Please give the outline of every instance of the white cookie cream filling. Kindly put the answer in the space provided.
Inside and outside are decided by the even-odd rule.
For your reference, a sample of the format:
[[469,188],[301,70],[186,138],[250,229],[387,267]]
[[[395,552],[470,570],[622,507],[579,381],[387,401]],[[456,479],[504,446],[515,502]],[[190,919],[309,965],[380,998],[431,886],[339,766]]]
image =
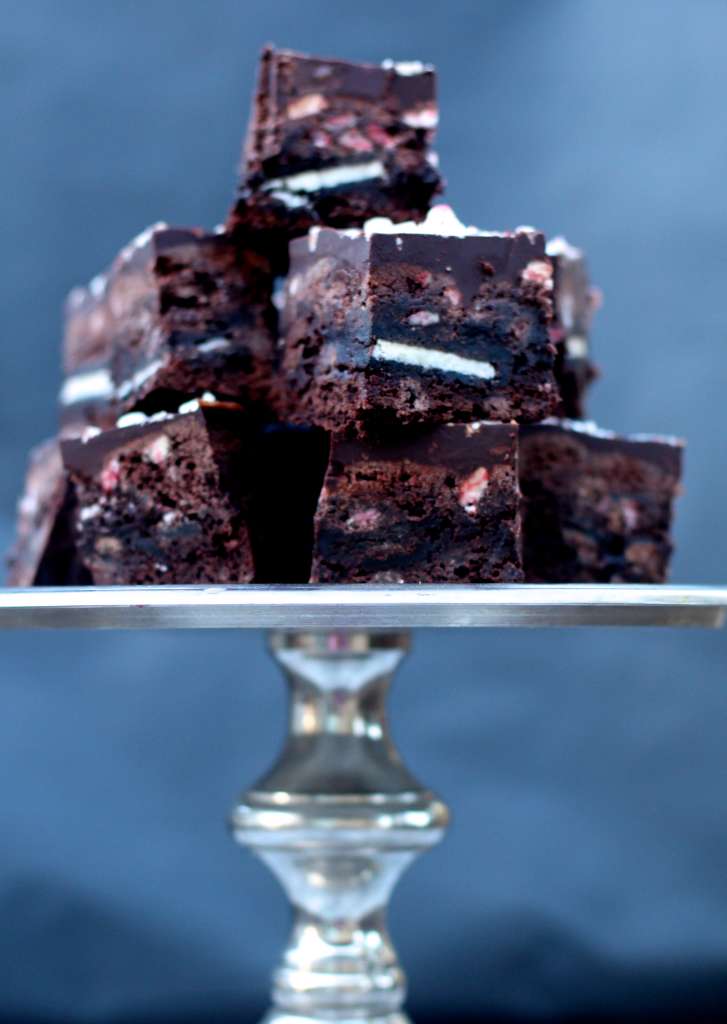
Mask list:
[[385,168],[380,160],[372,160],[365,163],[341,164],[334,167],[305,171],[289,176],[268,181],[264,187],[265,192],[280,193],[310,193],[383,177]]
[[125,398],[155,374],[163,364],[161,360],[156,360],[145,367],[115,389],[110,372],[105,368],[69,376],[63,383],[59,397],[60,403],[67,406],[89,401],[116,398]]
[[151,423],[160,422],[174,418],[178,415],[190,414],[199,411],[201,403],[214,403],[218,400],[213,393],[205,391],[200,398],[191,399],[180,404],[176,412],[166,411],[160,411],[150,415],[139,411],[134,411],[124,414],[118,418],[115,424],[117,428],[122,429],[129,427],[145,425]]
[[230,340],[222,337],[213,337],[195,346],[197,351],[204,354],[220,351],[228,350],[232,344]]
[[210,391],[206,391],[198,398],[191,399],[179,405],[177,412],[179,414],[186,414],[196,412],[200,409],[200,403],[216,403],[217,399],[216,395]]
[[172,413],[163,411],[149,415],[136,411],[124,414],[116,420],[116,427],[121,429],[131,427],[139,426],[151,423],[163,421],[174,417]]
[[377,339],[370,356],[375,360],[395,362],[418,367],[424,370],[438,370],[442,372],[474,377],[484,380],[492,380],[496,375],[496,370],[492,363],[459,356],[449,352],[389,340]]
[[268,193],[270,197],[281,202],[290,209],[298,208],[306,205],[307,201],[303,196],[281,189],[276,189]]
[[[158,359],[149,363],[115,388],[109,370],[99,369],[71,375],[64,382],[60,390],[59,400],[62,405],[67,406],[82,402],[114,398],[123,400],[157,373],[165,363]],[[213,337],[197,345],[196,350],[204,355],[229,349],[232,345],[231,340],[221,337]]]
[[81,402],[110,398],[114,395],[113,384],[109,370],[104,369],[99,369],[73,375],[64,380],[60,393],[60,402],[64,405],[71,405]]
[[163,364],[161,360],[156,360],[145,367],[115,389],[110,372],[105,368],[69,376],[63,383],[59,397],[60,403],[67,406],[82,402],[115,398],[125,398],[155,374]]

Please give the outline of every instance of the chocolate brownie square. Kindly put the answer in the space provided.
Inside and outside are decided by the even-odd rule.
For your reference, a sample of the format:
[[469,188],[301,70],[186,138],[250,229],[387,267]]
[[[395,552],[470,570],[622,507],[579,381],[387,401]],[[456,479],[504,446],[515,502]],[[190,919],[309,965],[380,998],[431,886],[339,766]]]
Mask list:
[[533,582],[660,583],[666,579],[672,548],[670,533],[674,499],[679,494],[684,443],[675,439],[643,435],[620,436],[584,423],[563,420],[523,427],[520,436],[520,482],[523,498],[524,563],[526,579]]
[[8,556],[8,585],[17,587],[80,585],[90,583],[90,578],[79,562],[76,549],[73,528],[75,501],[74,490],[64,469],[58,442],[53,439],[43,442],[31,451],[23,494],[18,504],[18,518],[15,544]]
[[533,421],[548,417],[559,401],[553,370],[555,349],[550,337],[552,271],[542,235],[529,228],[499,235],[464,228],[448,207],[436,207],[421,225],[371,220],[363,230],[312,229],[308,237],[291,243],[291,263],[281,319],[281,382],[283,415],[296,422],[317,424],[331,430],[371,433],[415,423],[468,422],[479,419]]
[[77,491],[76,536],[80,556],[95,584],[244,583],[252,581],[254,573],[248,520],[252,469],[250,430],[247,419],[234,407],[191,402],[176,415],[131,413],[122,419],[123,426],[82,439],[65,439],[62,443],[63,460]]
[[593,316],[601,303],[601,292],[590,284],[586,260],[583,251],[571,245],[561,236],[548,241],[546,251],[553,265],[554,275],[554,289],[553,293],[554,319],[551,329],[551,336],[556,346],[555,374],[560,394],[559,416],[581,420],[585,415],[585,400],[588,389],[599,373],[591,359],[590,346],[590,333]]
[[306,232],[315,223],[341,227],[361,225],[372,216],[383,215],[395,220],[421,220],[442,184],[431,145],[438,118],[435,69],[418,62],[384,62],[381,66],[325,59],[266,46],[262,54],[257,87],[244,152],[238,197],[228,223],[233,230],[264,232],[266,241],[284,257],[288,239]]
[[86,424],[109,429],[124,412],[138,408],[150,412],[175,406],[208,390],[221,400],[233,400],[252,411],[264,408],[272,367],[275,316],[271,301],[271,275],[268,261],[250,249],[240,248],[229,235],[157,224],[138,236],[120,253],[107,273],[94,278],[89,287],[74,289],[67,302],[64,359],[66,376],[60,396],[64,433],[79,433]]
[[517,426],[491,423],[442,425],[422,431],[405,431],[384,441],[332,437],[328,470],[316,513],[312,581],[320,583],[367,582],[432,583],[516,582],[522,580],[517,455]]

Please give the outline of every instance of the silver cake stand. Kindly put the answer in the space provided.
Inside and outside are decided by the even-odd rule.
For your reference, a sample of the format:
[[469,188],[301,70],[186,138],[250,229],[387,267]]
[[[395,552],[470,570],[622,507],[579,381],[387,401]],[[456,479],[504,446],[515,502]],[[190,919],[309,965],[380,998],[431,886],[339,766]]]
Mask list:
[[272,1007],[265,1024],[363,1024],[407,1024],[402,1010],[406,983],[386,928],[386,908],[395,883],[415,857],[441,839],[448,820],[447,806],[410,774],[391,741],[386,720],[386,696],[394,672],[409,648],[411,627],[569,627],[578,626],[721,627],[727,612],[727,587],[639,586],[513,586],[161,587],[0,590],[0,626],[7,628],[100,628],[117,629],[270,628],[270,646],[290,685],[289,733],[279,760],[237,803],[230,818],[233,837],[259,855],[279,879],[294,909],[291,937],[274,977]]

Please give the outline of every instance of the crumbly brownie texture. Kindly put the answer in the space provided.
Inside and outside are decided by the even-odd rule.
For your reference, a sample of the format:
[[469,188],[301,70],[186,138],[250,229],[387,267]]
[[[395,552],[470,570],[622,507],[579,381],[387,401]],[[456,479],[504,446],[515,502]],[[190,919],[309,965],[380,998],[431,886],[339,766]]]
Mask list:
[[396,220],[421,219],[441,185],[431,144],[438,117],[434,68],[417,62],[395,63],[389,60],[380,66],[323,59],[268,47],[262,53],[258,83],[244,151],[241,186],[228,224],[235,230],[265,232],[265,243],[284,248],[291,237],[305,233],[313,223],[342,227],[361,225],[370,217],[381,214]]
[[554,318],[550,334],[556,346],[555,374],[560,394],[559,415],[565,418],[580,419],[585,416],[585,401],[587,390],[599,374],[591,359],[590,348],[590,332],[592,319],[601,302],[601,292],[590,284],[586,260],[582,251],[571,245],[561,236],[548,241],[546,251],[553,265],[554,277],[553,303],[554,307]]
[[561,421],[523,428],[520,435],[520,482],[523,498],[524,560],[526,579],[533,582],[661,583],[665,581],[672,549],[670,533],[674,497],[679,493],[683,447],[677,440],[644,436],[620,437],[587,424]]
[[58,441],[48,440],[31,451],[23,495],[18,504],[18,519],[15,545],[8,557],[8,585],[23,587],[38,585],[56,586],[85,584],[91,581],[78,560],[74,540],[72,523],[76,497],[63,466]]
[[422,432],[399,434],[398,439],[382,443],[332,438],[330,460],[316,515],[312,581],[323,583],[401,582],[418,583],[515,582],[522,580],[517,462],[517,426],[488,423],[444,425]]
[[549,416],[559,401],[553,373],[554,347],[549,338],[551,267],[545,256],[543,236],[526,228],[511,234],[474,234],[461,226],[448,208],[437,207],[422,225],[372,221],[363,232],[316,229],[291,245],[291,265],[282,317],[282,413],[296,422],[316,423],[330,430],[377,434],[400,424],[485,420],[534,422]]
[[224,583],[245,583],[253,580],[253,562],[248,527],[249,451],[246,420],[237,410],[203,405],[196,411],[173,416],[161,414],[141,424],[103,432],[87,440],[69,439],[62,442],[63,459],[77,491],[76,531],[79,553],[95,584]]
[[73,290],[67,303],[64,355],[66,378],[60,395],[64,433],[77,433],[87,424],[105,428],[113,426],[118,416],[131,409],[158,410],[209,390],[222,400],[234,400],[252,411],[260,408],[266,399],[274,351],[274,312],[271,302],[271,275],[268,261],[222,233],[207,234],[195,229],[170,228],[159,224],[142,233],[120,253],[107,274],[95,278],[87,288]]

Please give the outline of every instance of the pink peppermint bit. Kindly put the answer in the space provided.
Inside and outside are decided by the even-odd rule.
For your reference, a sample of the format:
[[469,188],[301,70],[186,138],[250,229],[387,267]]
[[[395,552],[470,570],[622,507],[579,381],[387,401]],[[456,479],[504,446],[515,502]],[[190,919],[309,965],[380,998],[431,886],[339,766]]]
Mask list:
[[489,484],[489,473],[485,467],[479,467],[460,484],[458,491],[458,501],[468,515],[473,515],[477,513],[479,503]]
[[108,493],[114,490],[118,485],[120,478],[120,465],[117,459],[114,458],[104,466],[100,476],[100,485],[103,491]]

